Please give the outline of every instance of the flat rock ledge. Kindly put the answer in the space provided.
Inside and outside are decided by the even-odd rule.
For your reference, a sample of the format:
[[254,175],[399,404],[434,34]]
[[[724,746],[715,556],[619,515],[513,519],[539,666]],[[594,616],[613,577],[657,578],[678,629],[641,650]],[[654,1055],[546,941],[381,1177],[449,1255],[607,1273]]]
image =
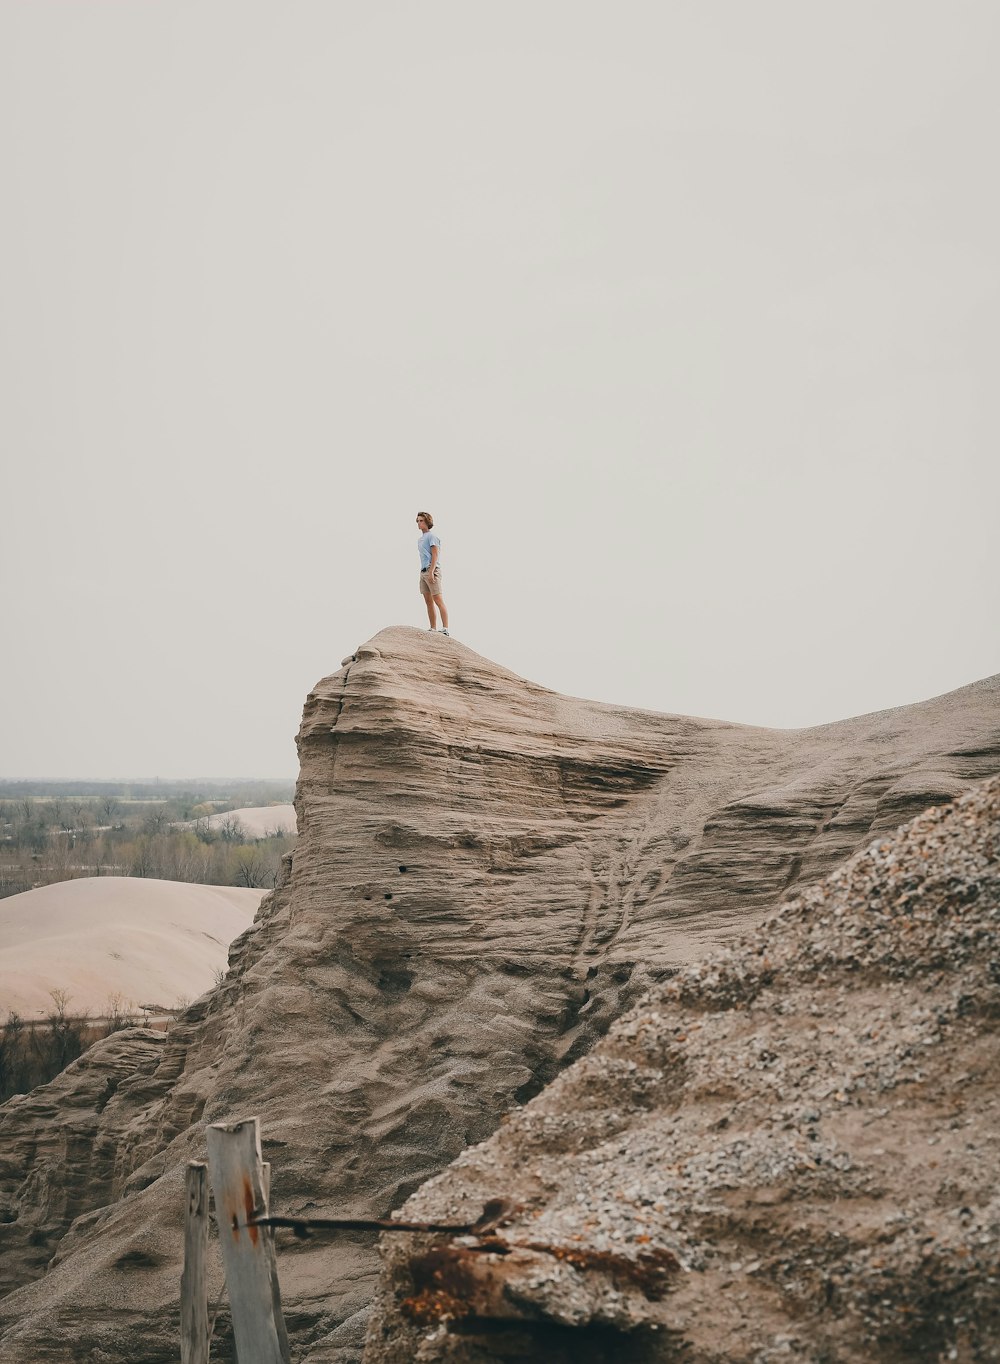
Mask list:
[[948,806],[933,808],[860,853],[745,937],[649,993],[587,1056],[409,1200],[399,1216],[430,1221],[472,1222],[490,1200],[503,1200],[507,1212],[491,1235],[452,1238],[400,1234],[382,1238],[383,1269],[364,1364],[484,1364],[515,1359],[564,1364],[765,1364],[789,1359],[813,1364],[1000,1359],[1000,783],[995,778]]

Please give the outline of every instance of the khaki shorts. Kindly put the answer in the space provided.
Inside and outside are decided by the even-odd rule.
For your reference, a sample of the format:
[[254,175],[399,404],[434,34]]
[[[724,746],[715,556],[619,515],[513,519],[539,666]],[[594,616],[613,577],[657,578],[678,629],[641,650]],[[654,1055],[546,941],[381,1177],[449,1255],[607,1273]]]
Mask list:
[[421,570],[419,578],[419,586],[421,594],[430,597],[442,594],[442,573],[440,568],[436,568],[432,585],[429,570]]

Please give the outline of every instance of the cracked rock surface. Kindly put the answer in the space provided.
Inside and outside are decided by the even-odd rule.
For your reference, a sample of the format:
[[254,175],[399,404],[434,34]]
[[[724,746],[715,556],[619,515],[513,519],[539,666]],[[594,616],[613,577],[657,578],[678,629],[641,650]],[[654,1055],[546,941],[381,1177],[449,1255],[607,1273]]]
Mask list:
[[[383,1237],[384,1268],[365,1364],[398,1364],[411,1360],[474,1364],[510,1359],[764,1364],[768,1361],[1000,1360],[1000,779],[994,779],[949,806],[934,808],[869,847],[740,940],[647,994],[588,1055],[408,1201],[403,1216],[424,1220],[469,1219],[486,1199],[504,1196],[512,1207],[495,1248],[461,1238],[452,1264],[429,1261],[435,1237]],[[653,1293],[623,1272],[621,1261],[640,1267],[657,1251],[678,1264],[665,1291]],[[611,1268],[584,1258],[614,1253]]]
[[[0,1302],[0,1353],[8,1364],[71,1361],[175,1361],[185,1163],[205,1156],[204,1124],[258,1114],[273,1175],[272,1210],[291,1215],[384,1216],[594,1047],[610,1025],[649,990],[727,941],[901,820],[1000,769],[1000,677],[915,706],[791,733],[634,710],[562,697],[517,677],[449,638],[393,627],[361,647],[307,697],[299,735],[298,842],[282,885],[264,900],[253,926],[232,945],[227,979],[187,1010],[155,1052],[136,1044],[133,1069],[104,1043],[21,1106],[0,1107],[0,1197],[7,1222],[0,1230],[0,1267],[11,1290]],[[295,1364],[358,1364],[377,1265],[371,1236],[348,1235],[335,1242],[279,1242],[279,1274]],[[101,1160],[57,1159],[59,1133],[71,1111]],[[87,1067],[118,1065],[119,1103],[102,1104]],[[650,1104],[666,1081],[630,1072],[625,1055],[619,1080],[623,1101],[648,1083]],[[222,1312],[212,1358],[232,1357]]]

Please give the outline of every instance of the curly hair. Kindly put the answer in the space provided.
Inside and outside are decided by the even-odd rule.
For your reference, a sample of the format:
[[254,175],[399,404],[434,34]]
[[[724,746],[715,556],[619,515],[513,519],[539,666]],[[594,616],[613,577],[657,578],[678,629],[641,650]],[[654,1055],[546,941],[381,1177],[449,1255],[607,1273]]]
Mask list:
[[428,530],[432,528],[434,523],[432,515],[428,512],[424,511],[417,512],[417,517],[425,520]]

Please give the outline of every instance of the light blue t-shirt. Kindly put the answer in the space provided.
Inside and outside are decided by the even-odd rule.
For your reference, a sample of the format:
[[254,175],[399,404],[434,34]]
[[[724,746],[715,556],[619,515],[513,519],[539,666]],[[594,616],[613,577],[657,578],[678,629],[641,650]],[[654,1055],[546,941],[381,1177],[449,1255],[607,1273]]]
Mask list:
[[439,567],[441,563],[441,557],[440,550],[441,542],[438,536],[431,531],[427,531],[418,538],[418,547],[421,569],[429,568],[431,561],[431,546],[437,546],[439,550],[437,562]]

